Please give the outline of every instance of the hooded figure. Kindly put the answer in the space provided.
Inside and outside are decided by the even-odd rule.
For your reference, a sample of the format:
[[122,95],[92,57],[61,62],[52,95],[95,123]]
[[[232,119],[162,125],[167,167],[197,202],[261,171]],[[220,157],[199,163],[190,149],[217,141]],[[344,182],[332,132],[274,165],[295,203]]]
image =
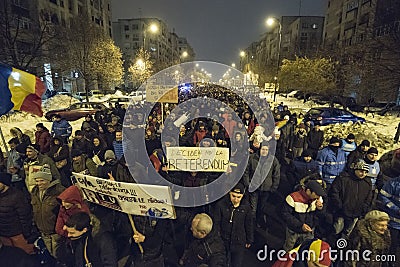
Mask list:
[[66,222],[69,217],[74,214],[83,211],[90,214],[89,207],[84,203],[83,198],[80,191],[78,187],[73,185],[63,191],[57,198],[61,205],[57,218],[55,229],[57,233],[61,236],[67,236],[67,232],[63,230],[63,228]]

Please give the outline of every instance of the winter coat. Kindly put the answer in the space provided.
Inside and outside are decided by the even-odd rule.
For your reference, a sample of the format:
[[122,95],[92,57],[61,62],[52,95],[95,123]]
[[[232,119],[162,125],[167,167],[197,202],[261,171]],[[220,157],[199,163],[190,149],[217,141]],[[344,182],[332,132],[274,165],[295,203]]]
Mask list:
[[254,236],[253,221],[251,212],[251,208],[246,202],[242,200],[239,206],[235,208],[232,204],[229,195],[218,202],[215,209],[213,219],[214,225],[219,232],[225,244],[229,244],[230,247],[235,246],[243,247],[247,244],[252,244],[254,241]]
[[12,167],[13,167],[19,170],[14,174],[12,174],[12,182],[15,182],[22,181],[23,177],[22,173],[23,161],[21,158],[19,153],[14,149],[13,149],[9,151],[9,152],[7,160],[7,172]]
[[85,174],[87,174],[93,176],[97,176],[98,174],[97,166],[93,161],[92,159],[87,157],[86,155],[82,154],[80,160],[72,162],[72,166],[73,172],[81,173],[85,172],[89,172]]
[[67,237],[67,233],[63,229],[63,227],[68,218],[74,214],[83,211],[89,214],[89,208],[84,202],[81,194],[78,188],[74,184],[63,191],[57,198],[60,204],[63,201],[74,204],[78,204],[82,207],[80,208],[76,205],[69,209],[65,209],[62,205],[59,209],[55,229],[57,234]]
[[207,130],[199,130],[195,131],[195,132],[193,136],[193,145],[197,145],[206,135],[207,134]]
[[196,239],[194,238],[187,249],[185,249],[184,254],[182,258],[185,267],[195,267],[199,266],[203,264],[209,267],[223,267],[227,266],[226,260],[225,247],[223,242],[221,238],[215,229],[211,229],[213,230],[205,237],[201,239]]
[[296,181],[301,181],[299,180],[307,176],[318,172],[318,165],[316,161],[312,159],[311,160],[310,162],[306,162],[303,157],[298,157],[292,161],[291,168],[292,175],[294,175],[296,179]]
[[114,140],[112,144],[114,153],[115,153],[115,155],[118,160],[122,158],[121,157],[124,155],[124,150],[122,141],[118,141]]
[[29,192],[31,192],[33,188],[36,184],[35,180],[31,177],[31,174],[34,169],[38,169],[45,164],[49,166],[54,181],[55,180],[61,180],[61,176],[54,162],[49,156],[41,154],[38,154],[36,159],[31,159],[27,158],[24,163],[24,167],[25,175],[26,179],[25,180]]
[[[143,259],[144,261],[148,261],[160,257],[162,254],[163,245],[164,241],[168,240],[169,236],[168,229],[169,224],[169,220],[161,219],[157,219],[153,217],[141,216],[133,216],[134,223],[138,232],[145,236],[145,240],[141,244],[144,250]],[[137,257],[141,257],[141,253],[136,243],[132,244],[133,255]]]
[[294,192],[287,196],[282,211],[282,217],[286,223],[287,227],[291,230],[297,233],[304,233],[302,229],[303,224],[306,224],[312,228],[318,225],[318,218],[324,216],[325,207],[321,210],[316,209],[316,200],[310,199],[307,195],[304,189],[301,190]]
[[64,119],[59,120],[61,121],[53,121],[51,132],[51,136],[59,136],[65,139],[65,140],[69,138],[71,136],[72,132],[72,127],[68,121]]
[[33,217],[36,225],[42,234],[52,234],[56,233],[55,228],[57,218],[59,211],[60,204],[57,200],[57,196],[64,191],[65,188],[61,185],[59,180],[53,180],[48,189],[46,189],[42,197],[40,197],[40,192],[37,186],[34,187],[31,194],[31,201],[33,209]]
[[113,159],[112,161],[108,162],[106,161],[104,165],[98,167],[98,177],[100,177],[106,179],[110,179],[109,174],[110,173],[114,179],[115,179],[117,171],[117,160]]
[[321,130],[318,131],[314,129],[313,129],[308,133],[307,138],[308,148],[311,149],[315,150],[319,150],[323,143],[324,139],[324,132]]
[[[70,164],[70,157],[69,148],[67,144],[63,144],[65,145],[54,145],[50,147],[50,151],[48,152],[48,156],[52,158],[55,163],[62,160],[66,159],[67,161],[67,163],[66,168],[70,169],[71,165]],[[65,167],[61,168],[62,169]],[[61,146],[61,150],[60,148]]]
[[329,208],[331,212],[339,217],[344,216],[350,218],[358,218],[365,215],[369,210],[371,206],[373,197],[371,181],[368,177],[361,179],[354,175],[354,171],[351,173],[344,172],[334,180],[328,193],[329,203]]
[[346,158],[345,154],[343,150],[339,149],[337,155],[330,147],[326,147],[319,151],[316,160],[318,164],[319,168],[319,173],[323,179],[326,183],[331,184],[338,175],[340,175],[345,168],[346,164]]
[[351,151],[347,158],[347,169],[349,169],[351,168],[351,164],[355,162],[359,159],[364,159],[365,156],[367,152],[365,150],[365,152],[361,150],[361,146],[359,144],[355,150]]
[[290,149],[297,148],[301,148],[306,149],[307,145],[307,135],[306,131],[304,134],[300,133],[300,131],[296,131],[294,135],[291,138],[289,146]]
[[44,129],[39,131],[36,131],[35,134],[35,144],[38,144],[40,148],[40,152],[43,154],[48,152],[50,149],[51,141],[51,137],[49,132],[47,128]]
[[[155,149],[158,149],[162,147],[161,144],[161,142],[159,138],[147,139],[146,137],[145,141],[147,153],[150,156]],[[186,146],[185,144],[184,146]]]
[[96,267],[117,267],[117,247],[114,239],[111,233],[104,230],[100,224],[100,221],[91,214],[91,219],[92,229],[90,230],[78,239],[74,240],[71,240],[69,253],[70,253],[75,267],[88,266],[84,255],[85,245],[87,241],[86,249],[87,261],[92,264],[89,266]]
[[26,197],[20,190],[11,187],[4,192],[0,193],[0,236],[6,237],[10,237],[22,234],[27,239],[31,239],[33,231],[32,227],[33,223],[32,212],[32,208]]
[[250,136],[253,132],[255,127],[255,123],[253,119],[249,118],[251,119],[245,120],[247,119],[243,119],[243,122],[247,131],[247,134]]
[[400,177],[391,179],[386,183],[380,191],[379,197],[383,205],[382,209],[390,216],[389,226],[395,229],[400,230]]
[[367,255],[372,261],[367,261],[361,256],[358,261],[353,261],[354,265],[352,266],[363,267],[376,267],[387,266],[382,264],[382,262],[372,260],[377,259],[377,255],[389,255],[389,250],[391,242],[390,234],[388,228],[383,235],[378,233],[373,230],[371,226],[369,221],[364,219],[360,220],[355,228],[352,232],[349,239],[350,243],[350,249],[352,249],[360,252],[369,251],[372,253]]
[[91,152],[90,154],[94,156],[92,158],[96,156],[98,157],[101,162],[105,162],[105,157],[104,159],[106,148],[105,149],[101,143],[99,146],[94,146],[94,144],[91,148]]
[[83,136],[83,138],[79,140],[76,138],[74,138],[72,142],[72,146],[71,149],[75,149],[79,150],[90,157],[94,156],[92,155],[91,154],[91,145],[90,141],[86,139]]
[[[278,161],[275,156],[268,155],[266,160],[264,162],[262,167],[260,162],[260,166],[259,164],[260,158],[260,154],[251,154],[245,171],[243,175],[243,181],[245,186],[248,187],[256,172],[256,171],[265,177],[257,177],[263,179],[264,179],[260,186],[259,186],[258,190],[263,191],[268,191],[272,192],[276,191],[279,185],[280,179],[280,165]],[[268,173],[264,173],[267,169],[268,164],[271,164],[271,168],[268,171]],[[259,169],[257,170],[257,165],[259,165]]]
[[0,248],[0,257],[2,266],[24,267],[39,267],[43,266],[35,258],[28,254],[20,248],[18,247],[14,247],[1,245]]

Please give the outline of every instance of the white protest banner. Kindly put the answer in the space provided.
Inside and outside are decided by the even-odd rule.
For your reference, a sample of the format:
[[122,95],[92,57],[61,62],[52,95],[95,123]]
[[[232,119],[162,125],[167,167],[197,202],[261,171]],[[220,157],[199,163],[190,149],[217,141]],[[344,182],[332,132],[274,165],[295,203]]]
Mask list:
[[220,147],[167,147],[168,170],[173,171],[185,171],[208,172],[224,172],[227,170],[229,163],[229,149]]
[[175,211],[172,202],[171,191],[168,186],[162,186],[127,183],[114,181],[77,173],[73,173],[77,181],[76,185],[81,189],[85,199],[94,203],[129,214],[144,216],[151,216],[159,218],[164,218],[175,219],[176,217]]

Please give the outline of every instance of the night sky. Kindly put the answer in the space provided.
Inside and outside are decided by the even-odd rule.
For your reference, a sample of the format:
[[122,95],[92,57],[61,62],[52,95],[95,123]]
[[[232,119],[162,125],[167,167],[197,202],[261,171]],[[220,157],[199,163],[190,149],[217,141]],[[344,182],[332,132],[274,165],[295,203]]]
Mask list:
[[269,16],[279,17],[284,16],[294,16],[299,15],[299,3],[301,2],[300,16],[324,16],[327,0],[223,0],[118,0],[112,0],[113,21],[122,18],[157,17],[166,22],[172,32],[175,27],[175,32],[180,36],[185,36],[196,52],[196,60],[205,60],[219,62],[229,65],[234,62],[238,64],[240,50],[248,47],[251,42],[259,40],[261,35],[266,32],[265,19]]

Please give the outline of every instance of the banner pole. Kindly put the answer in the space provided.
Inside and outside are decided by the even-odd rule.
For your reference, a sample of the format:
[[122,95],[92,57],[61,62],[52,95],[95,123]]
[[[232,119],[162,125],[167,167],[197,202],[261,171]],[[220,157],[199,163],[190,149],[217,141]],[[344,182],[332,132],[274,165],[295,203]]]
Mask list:
[[[138,233],[138,232],[136,228],[131,214],[128,214],[128,216],[131,226],[133,230],[134,234]],[[137,243],[137,244],[142,255],[144,254],[144,251],[142,245],[139,243]]]

